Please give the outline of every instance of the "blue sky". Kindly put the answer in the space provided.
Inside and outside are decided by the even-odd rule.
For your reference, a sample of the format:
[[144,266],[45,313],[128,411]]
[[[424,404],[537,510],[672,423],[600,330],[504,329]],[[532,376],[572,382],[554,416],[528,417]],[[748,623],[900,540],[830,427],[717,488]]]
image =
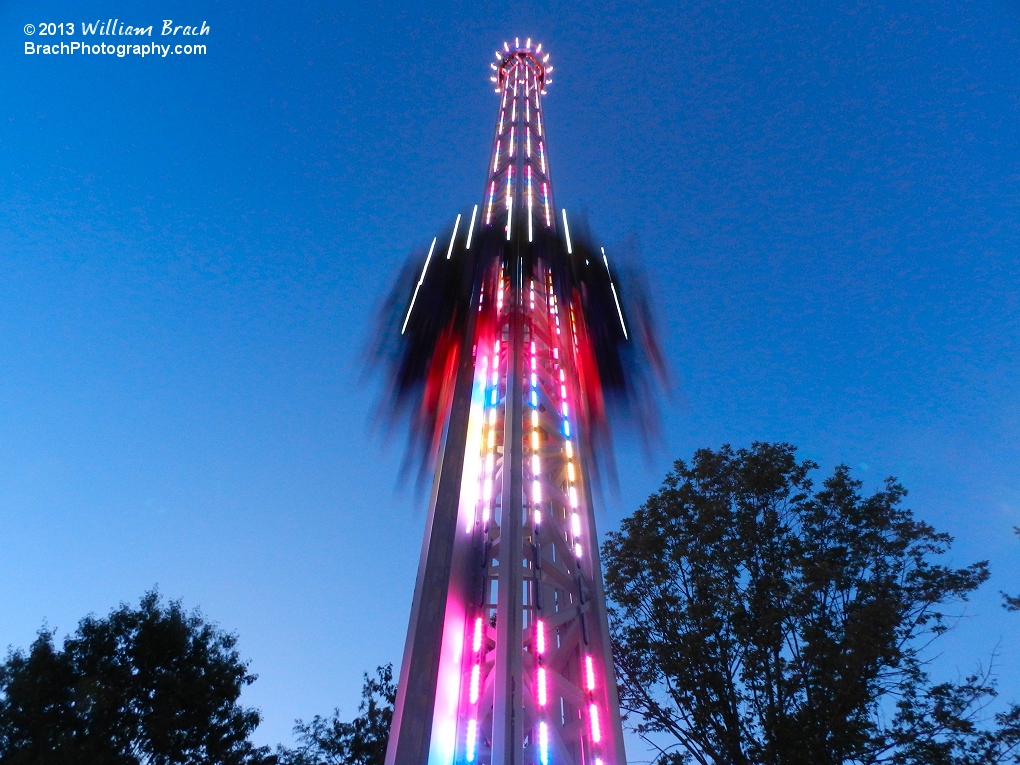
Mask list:
[[[1020,13],[1014,3],[641,3],[284,4],[7,2],[0,13],[0,645],[27,646],[44,619],[63,632],[89,611],[103,612],[154,585],[238,633],[259,680],[245,697],[266,715],[258,740],[288,742],[293,719],[356,706],[362,672],[400,656],[424,520],[423,499],[397,491],[399,451],[371,429],[378,382],[363,380],[362,350],[380,299],[405,256],[481,195],[497,103],[486,78],[493,49],[509,36],[532,36],[552,52],[556,79],[545,102],[551,165],[558,202],[572,211],[584,207],[608,249],[633,233],[639,238],[676,386],[663,405],[664,444],[647,458],[627,438],[621,441],[622,488],[598,509],[604,532],[657,487],[672,460],[701,447],[787,439],[825,468],[844,461],[874,490],[887,474],[902,479],[916,514],[956,536],[955,563],[989,558],[994,576],[945,645],[935,668],[947,677],[968,671],[998,648],[1003,695],[1020,700],[1020,621],[998,608],[998,589],[1020,592],[1020,435],[1018,77]],[[114,18],[136,25],[208,22],[207,56],[140,58],[26,57],[24,24]]]

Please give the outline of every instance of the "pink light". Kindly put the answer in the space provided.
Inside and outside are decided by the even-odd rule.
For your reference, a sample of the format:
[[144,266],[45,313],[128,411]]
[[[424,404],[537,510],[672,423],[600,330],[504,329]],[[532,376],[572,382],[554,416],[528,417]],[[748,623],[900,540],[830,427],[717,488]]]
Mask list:
[[582,556],[582,549],[580,544],[578,543],[579,544],[575,544],[574,549],[575,555],[579,560]]
[[478,702],[480,681],[480,665],[476,664],[472,669],[469,690],[469,699],[472,704]]
[[592,657],[588,654],[585,658],[585,669],[586,673],[587,689],[592,692],[595,688],[595,680]]
[[536,509],[533,516],[534,520],[534,525],[538,526],[541,525],[541,511]]
[[580,537],[581,532],[579,515],[576,512],[571,515],[571,527],[572,532],[575,537]]
[[536,623],[536,648],[539,655],[543,655],[545,651],[545,640],[544,621],[539,619]]
[[596,705],[592,703],[589,708],[590,714],[592,738],[594,742],[599,743],[601,740],[601,732],[600,728],[598,710]]
[[477,653],[481,649],[483,632],[483,621],[481,617],[478,617],[475,623],[472,647],[473,645],[473,652]]
[[546,669],[541,666],[538,670],[538,705],[544,707],[547,703],[547,690]]

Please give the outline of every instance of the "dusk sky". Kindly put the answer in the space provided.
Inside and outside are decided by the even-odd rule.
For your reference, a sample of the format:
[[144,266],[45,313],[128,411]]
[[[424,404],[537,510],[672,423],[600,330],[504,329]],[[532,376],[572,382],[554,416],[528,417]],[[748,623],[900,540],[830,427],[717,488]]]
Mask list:
[[[372,426],[381,381],[365,374],[364,351],[380,303],[402,263],[461,211],[480,200],[497,108],[487,65],[504,39],[530,36],[551,52],[555,71],[544,105],[556,201],[570,211],[585,209],[607,252],[636,235],[674,383],[663,398],[663,441],[646,456],[633,438],[619,440],[620,490],[606,493],[596,511],[603,534],[656,490],[672,462],[699,448],[787,440],[821,465],[817,480],[842,461],[874,492],[888,474],[904,482],[915,514],[955,537],[954,564],[988,559],[993,574],[941,647],[934,674],[952,680],[997,653],[1002,698],[1020,701],[1020,616],[1002,611],[999,592],[1020,589],[1020,363],[1020,7],[1014,1],[885,3],[752,2],[592,3],[451,2],[443,4],[151,2],[5,2],[0,8],[0,645],[26,648],[45,621],[63,636],[89,611],[101,614],[155,586],[234,632],[258,679],[243,699],[264,712],[258,743],[290,743],[294,718],[356,710],[363,672],[401,657],[428,498],[399,488],[402,441]],[[26,56],[25,25],[52,22],[90,23],[110,18],[154,29],[153,43],[199,41],[159,37],[163,21],[209,27],[206,56]]]

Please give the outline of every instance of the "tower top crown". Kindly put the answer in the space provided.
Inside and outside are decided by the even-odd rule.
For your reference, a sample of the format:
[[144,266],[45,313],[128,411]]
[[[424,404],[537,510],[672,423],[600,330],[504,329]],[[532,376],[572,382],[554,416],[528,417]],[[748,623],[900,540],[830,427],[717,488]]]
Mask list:
[[548,52],[543,53],[541,43],[534,47],[531,38],[527,38],[522,46],[520,38],[515,38],[513,47],[507,42],[503,42],[503,50],[495,52],[496,62],[489,64],[494,73],[489,79],[495,84],[495,91],[499,93],[508,79],[511,71],[519,65],[524,65],[532,70],[542,94],[546,93],[545,87],[553,81],[548,77],[554,68],[548,63],[550,56]]

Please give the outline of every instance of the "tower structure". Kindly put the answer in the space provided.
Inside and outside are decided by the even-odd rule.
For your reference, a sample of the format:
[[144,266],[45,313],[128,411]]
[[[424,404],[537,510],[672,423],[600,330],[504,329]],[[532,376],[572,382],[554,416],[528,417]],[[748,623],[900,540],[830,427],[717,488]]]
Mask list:
[[[602,400],[599,387],[608,370],[596,347],[629,341],[625,316],[605,252],[571,239],[567,214],[554,206],[542,102],[550,79],[549,55],[529,40],[503,45],[491,67],[499,104],[483,199],[433,242],[402,314],[401,341],[420,345],[423,362],[410,352],[401,369],[416,368],[433,415],[432,434],[436,448],[435,475],[386,760],[391,765],[626,765],[590,486],[593,441],[589,435]],[[591,294],[605,294],[595,319]]]

